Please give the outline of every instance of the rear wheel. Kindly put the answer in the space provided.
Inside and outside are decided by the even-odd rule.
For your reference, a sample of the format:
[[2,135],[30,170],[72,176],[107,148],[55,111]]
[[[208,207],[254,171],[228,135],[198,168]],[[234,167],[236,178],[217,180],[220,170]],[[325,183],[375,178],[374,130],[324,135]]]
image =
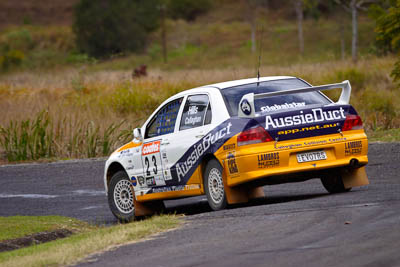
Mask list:
[[204,186],[207,197],[208,202],[211,208],[216,211],[226,208],[227,204],[222,175],[223,171],[222,167],[218,161],[212,158],[207,164],[204,174]]
[[351,190],[351,188],[346,189],[343,183],[342,175],[341,175],[339,171],[334,171],[328,173],[321,178],[321,181],[324,187],[328,192],[332,194],[337,193],[347,192]]
[[134,192],[133,187],[126,172],[120,171],[113,175],[109,184],[108,189],[108,200],[111,211],[117,219],[121,222],[128,222],[133,220],[135,215],[134,198]]

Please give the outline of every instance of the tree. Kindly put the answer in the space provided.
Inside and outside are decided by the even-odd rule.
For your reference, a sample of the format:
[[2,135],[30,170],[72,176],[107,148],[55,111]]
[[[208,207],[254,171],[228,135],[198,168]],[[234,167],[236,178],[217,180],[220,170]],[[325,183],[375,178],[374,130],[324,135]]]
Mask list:
[[340,37],[341,51],[341,60],[344,60],[345,58],[345,28],[345,24],[343,19],[340,19],[339,24],[339,33]]
[[166,11],[167,7],[165,3],[162,2],[158,7],[161,12],[161,41],[162,45],[163,59],[164,63],[167,63],[167,38],[166,19]]
[[[384,47],[387,51],[394,52],[400,52],[400,0],[398,0],[396,4],[388,8],[387,11],[380,13],[380,15],[376,17],[376,25],[377,39]],[[391,74],[395,81],[400,83],[400,59],[395,64],[394,68]]]
[[[396,0],[380,0],[375,4],[371,5],[369,9],[369,16],[376,21],[376,25],[375,32],[377,33],[376,44],[379,53],[385,54],[395,52],[393,45],[392,40],[395,39],[396,34],[393,30],[396,24],[396,11],[391,9],[396,8]],[[395,23],[392,25],[390,24]]]
[[294,2],[297,19],[298,31],[299,50],[302,55],[304,52],[304,45],[303,26],[303,0],[295,0]]
[[166,21],[167,17],[174,19],[183,19],[190,22],[195,20],[198,16],[207,12],[211,9],[212,5],[212,0],[195,0],[197,1],[189,0],[161,0],[157,7],[161,14],[161,38],[163,58],[164,63],[167,63],[167,28]]
[[212,5],[212,1],[210,0],[169,0],[168,5],[168,10],[171,18],[175,19],[179,19],[179,18],[183,19],[187,21],[194,21],[198,16],[207,12],[211,9]]
[[244,13],[246,19],[250,25],[251,31],[251,49],[252,53],[256,53],[256,37],[257,23],[256,25],[259,7],[269,2],[265,0],[247,0],[245,1],[246,5],[246,9]]
[[75,9],[75,18],[73,28],[76,35],[76,42],[79,49],[93,57],[100,58],[108,57],[112,55],[125,52],[138,51],[144,49],[148,33],[154,30],[158,27],[159,13],[156,7],[159,0],[100,0],[96,1],[90,0],[80,0]]
[[361,10],[366,10],[365,4],[366,5],[377,1],[375,0],[335,0],[336,3],[340,5],[347,11],[351,13],[352,17],[352,58],[353,62],[357,62],[358,58],[357,44],[358,42],[358,11]]

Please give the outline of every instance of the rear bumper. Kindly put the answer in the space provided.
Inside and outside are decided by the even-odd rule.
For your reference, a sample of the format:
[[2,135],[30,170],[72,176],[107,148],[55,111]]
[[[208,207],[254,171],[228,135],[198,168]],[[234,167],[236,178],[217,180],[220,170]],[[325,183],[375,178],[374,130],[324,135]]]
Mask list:
[[[345,167],[356,168],[366,165],[368,162],[368,142],[364,131],[358,130],[343,136],[337,134],[315,138],[310,138],[300,139],[290,142],[273,143],[251,145],[240,147],[231,155],[223,160],[223,164],[226,171],[228,186],[235,186],[246,183],[253,183],[257,181],[261,184],[272,184],[290,182],[294,182],[298,180],[306,180],[308,174],[310,179],[326,170]],[[326,160],[298,163],[296,154],[303,152],[314,151],[316,150],[324,150],[327,156]]]

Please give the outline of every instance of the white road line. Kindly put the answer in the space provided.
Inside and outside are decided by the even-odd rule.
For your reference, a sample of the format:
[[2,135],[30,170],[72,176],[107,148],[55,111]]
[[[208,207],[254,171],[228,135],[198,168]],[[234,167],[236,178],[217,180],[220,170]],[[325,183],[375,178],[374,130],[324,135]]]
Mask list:
[[105,191],[103,190],[76,190],[71,192],[76,195],[81,195],[98,196],[103,196],[105,195]]
[[42,198],[43,199],[49,199],[59,197],[59,195],[54,195],[36,194],[0,194],[0,198],[23,198],[38,199]]

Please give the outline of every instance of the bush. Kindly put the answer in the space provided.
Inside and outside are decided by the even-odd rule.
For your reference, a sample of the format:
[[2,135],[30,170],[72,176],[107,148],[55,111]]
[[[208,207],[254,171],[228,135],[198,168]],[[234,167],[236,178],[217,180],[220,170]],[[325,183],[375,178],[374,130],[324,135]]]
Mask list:
[[52,146],[53,142],[52,140],[53,136],[50,127],[50,120],[47,112],[44,111],[39,113],[35,119],[16,122],[11,121],[9,125],[5,127],[0,127],[0,144],[5,151],[9,161],[16,161],[29,159],[34,160],[44,157],[52,157],[53,153]]
[[35,160],[43,158],[62,157],[91,157],[106,156],[121,144],[127,142],[131,137],[131,127],[123,120],[119,122],[106,125],[95,124],[93,121],[75,120],[68,114],[62,116],[58,122],[53,119],[47,110],[43,110],[29,119],[19,121],[11,120],[8,125],[0,126],[0,146],[5,152],[7,158],[10,162],[26,160]]
[[395,62],[394,67],[391,73],[392,74],[390,74],[394,81],[395,82],[399,85],[400,85],[400,59]]
[[33,48],[33,43],[31,35],[29,31],[25,29],[15,30],[3,35],[0,41],[0,70],[6,71],[15,66],[19,66],[24,61],[26,52]]
[[103,0],[99,1],[87,0],[81,0],[76,7],[75,12],[75,20],[73,25],[73,29],[76,35],[77,47],[84,53],[97,58],[103,58],[115,54],[132,51],[139,51],[143,49],[145,44],[148,33],[156,29],[158,25],[159,4],[159,0],[148,0],[144,1],[136,0]]
[[181,18],[188,21],[194,21],[196,18],[198,16],[209,11],[211,9],[212,5],[212,1],[210,0],[195,0],[197,1],[189,0],[170,0],[168,4],[168,10],[170,14],[169,14],[172,18],[177,19]]
[[0,70],[6,71],[10,69],[11,67],[16,66],[20,66],[23,61],[25,57],[24,53],[22,51],[18,50],[10,50],[4,49],[0,54]]
[[358,111],[363,110],[366,114],[365,118],[367,119],[366,124],[368,124],[373,130],[378,129],[389,129],[393,127],[393,123],[397,116],[397,105],[395,101],[396,99],[395,95],[389,92],[372,90],[373,89],[368,89],[361,94],[360,104],[362,103]]
[[152,110],[157,107],[158,102],[155,98],[150,95],[151,94],[142,88],[126,83],[119,87],[118,87],[112,95],[110,95],[106,102],[117,112],[121,114],[127,114],[133,112],[143,111],[147,112]]
[[11,49],[20,50],[25,52],[30,50],[33,48],[34,44],[32,37],[32,36],[29,30],[24,28],[22,29],[16,30],[9,32],[5,34],[3,42]]
[[349,80],[353,88],[359,89],[363,89],[366,79],[366,75],[362,72],[354,68],[348,68],[350,69],[340,70],[336,72],[336,80],[339,81]]

